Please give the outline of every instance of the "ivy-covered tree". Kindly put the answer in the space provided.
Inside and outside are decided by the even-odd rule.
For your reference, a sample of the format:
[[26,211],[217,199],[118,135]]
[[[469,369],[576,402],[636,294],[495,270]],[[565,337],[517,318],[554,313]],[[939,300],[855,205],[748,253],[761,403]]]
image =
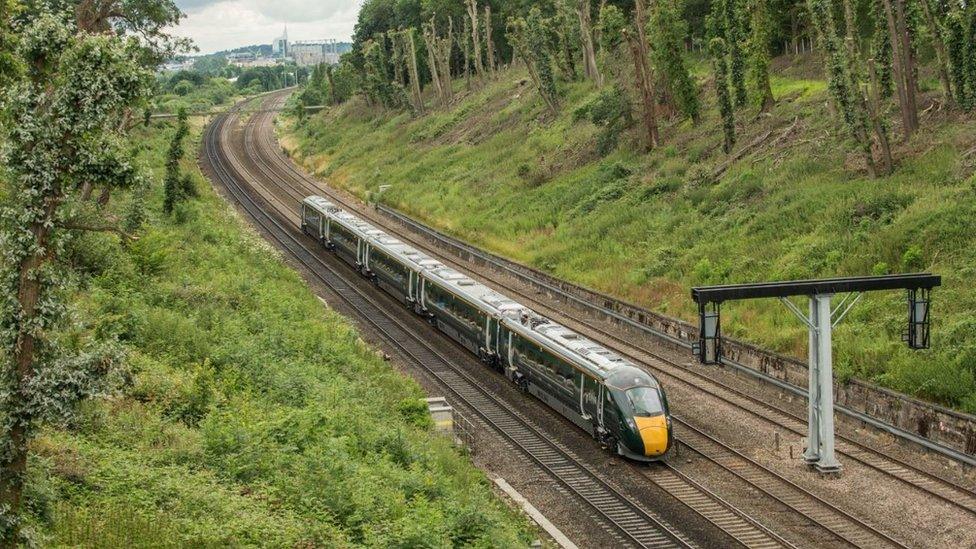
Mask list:
[[528,18],[515,17],[508,20],[506,36],[515,54],[525,65],[541,97],[552,114],[558,113],[559,103],[552,67],[552,61],[547,48],[545,21],[538,7],[533,7],[529,12]]
[[729,89],[729,81],[727,55],[725,41],[721,38],[716,36],[709,41],[709,50],[712,60],[717,102],[723,123],[723,151],[727,154],[731,153],[736,140],[734,111]]
[[683,7],[681,0],[657,0],[651,4],[647,32],[655,68],[664,75],[662,79],[667,85],[671,96],[675,102],[677,107],[683,114],[697,123],[700,117],[699,89],[692,77],[684,60],[685,39],[688,29],[681,12]]
[[775,102],[771,86],[769,71],[770,61],[770,32],[772,24],[769,6],[769,0],[751,0],[751,32],[749,42],[749,58],[750,72],[757,95],[757,101],[760,107],[760,112],[767,112],[772,109]]
[[175,209],[176,205],[189,195],[189,187],[193,181],[181,175],[180,164],[185,154],[184,141],[189,132],[187,111],[182,107],[178,113],[176,130],[170,144],[168,151],[165,165],[164,188],[164,198],[163,209],[166,214],[171,214]]
[[741,107],[747,104],[748,98],[746,86],[746,63],[742,45],[745,39],[744,18],[742,6],[742,0],[721,0],[722,16],[722,24],[717,28],[722,31],[716,35],[722,38],[725,44],[724,48],[729,57],[731,71],[730,80],[734,95],[734,102],[736,107]]
[[[68,280],[63,259],[67,243],[80,231],[108,231],[123,233],[118,220],[105,218],[104,209],[86,200],[91,188],[102,188],[100,199],[109,200],[111,190],[133,186],[140,178],[124,135],[127,113],[144,105],[152,90],[152,73],[145,65],[158,53],[151,41],[148,50],[135,37],[104,31],[111,28],[130,29],[131,19],[115,28],[110,18],[127,8],[123,3],[95,13],[94,4],[82,3],[73,17],[41,12],[27,17],[15,55],[26,69],[22,76],[4,86],[0,103],[0,142],[4,143],[2,159],[9,175],[10,197],[0,213],[0,339],[2,366],[0,381],[0,545],[9,546],[20,543],[20,515],[28,466],[28,444],[41,423],[66,421],[78,401],[102,390],[104,375],[113,370],[119,356],[109,347],[95,347],[59,340],[55,334],[65,321],[63,295]],[[142,28],[148,38],[165,26],[155,20]],[[171,3],[160,4],[157,13],[170,13]],[[156,44],[167,43],[161,35]]]
[[873,142],[870,136],[868,111],[861,90],[861,84],[851,70],[852,63],[847,50],[844,46],[837,30],[829,0],[808,0],[808,4],[825,53],[825,61],[828,77],[828,85],[831,95],[841,114],[848,130],[862,152],[868,171],[873,175],[879,174],[872,149]]

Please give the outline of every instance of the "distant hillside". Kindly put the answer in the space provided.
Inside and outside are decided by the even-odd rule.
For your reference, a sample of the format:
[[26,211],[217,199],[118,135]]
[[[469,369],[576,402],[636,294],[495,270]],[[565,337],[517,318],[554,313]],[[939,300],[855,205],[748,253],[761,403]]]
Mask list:
[[[359,94],[343,105],[289,126],[285,142],[296,158],[332,183],[364,196],[388,184],[383,200],[459,237],[548,272],[689,320],[696,314],[688,293],[692,285],[929,270],[945,275],[944,287],[935,292],[933,350],[919,353],[907,350],[901,341],[905,312],[904,295],[897,292],[868,295],[837,328],[835,340],[838,376],[859,376],[908,393],[976,413],[976,289],[971,281],[976,269],[976,129],[971,117],[944,108],[932,78],[925,78],[921,106],[923,126],[908,143],[893,143],[898,164],[892,175],[875,179],[866,176],[863,159],[845,135],[840,118],[830,107],[820,59],[802,55],[775,59],[771,87],[778,101],[767,115],[758,116],[756,107],[739,108],[736,119],[737,144],[730,156],[723,153],[722,121],[711,90],[704,94],[701,122],[669,118],[661,126],[662,144],[648,154],[641,151],[642,128],[631,122],[608,142],[608,128],[589,121],[613,99],[613,89],[582,81],[559,82],[559,112],[551,115],[524,69],[502,71],[496,80],[470,93],[458,78],[452,105],[418,117],[404,111],[368,107]],[[783,352],[806,356],[806,329],[775,300],[724,306],[723,327],[727,333]],[[705,60],[693,59],[692,72],[699,86],[710,86],[711,71]]]

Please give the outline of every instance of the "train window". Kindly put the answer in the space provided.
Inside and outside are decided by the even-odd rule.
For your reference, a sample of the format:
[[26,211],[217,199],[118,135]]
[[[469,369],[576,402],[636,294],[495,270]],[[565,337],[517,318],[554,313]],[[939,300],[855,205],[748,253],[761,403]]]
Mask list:
[[664,412],[661,396],[657,389],[649,387],[636,387],[626,391],[626,395],[631,405],[634,415],[640,417],[648,417],[662,415]]

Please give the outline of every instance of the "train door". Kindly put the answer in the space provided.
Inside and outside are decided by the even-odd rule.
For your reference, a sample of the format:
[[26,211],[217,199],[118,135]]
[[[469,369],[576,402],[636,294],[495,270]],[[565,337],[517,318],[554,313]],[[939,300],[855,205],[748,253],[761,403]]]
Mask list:
[[363,239],[357,237],[357,244],[356,261],[357,267],[363,267],[365,263],[364,256],[365,258],[365,249],[364,249],[366,245]]
[[597,408],[599,400],[599,391],[600,385],[596,380],[589,376],[581,374],[580,387],[580,400],[579,407],[581,416],[586,420],[593,421],[597,414]]

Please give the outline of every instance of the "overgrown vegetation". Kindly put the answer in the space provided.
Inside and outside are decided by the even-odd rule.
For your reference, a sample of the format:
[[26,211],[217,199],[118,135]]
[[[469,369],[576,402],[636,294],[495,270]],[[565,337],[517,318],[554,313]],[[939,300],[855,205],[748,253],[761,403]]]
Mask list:
[[[137,241],[124,245],[111,235],[87,235],[70,247],[70,264],[79,274],[70,287],[70,314],[76,321],[64,337],[117,341],[124,359],[109,398],[88,402],[70,422],[43,430],[32,447],[33,471],[28,484],[27,523],[36,540],[53,546],[451,546],[523,546],[530,540],[526,524],[492,496],[487,480],[445,439],[432,434],[421,390],[368,348],[344,319],[322,308],[303,283],[257,235],[243,229],[238,217],[211,190],[177,204],[175,217],[163,214],[164,187],[155,183],[147,198],[147,219]],[[157,182],[163,179],[167,149],[176,133],[176,123],[154,123],[134,137]],[[190,158],[181,167],[198,189],[210,189]],[[131,192],[119,197],[117,209],[125,210],[136,197]],[[199,141],[199,124],[191,141]]]

